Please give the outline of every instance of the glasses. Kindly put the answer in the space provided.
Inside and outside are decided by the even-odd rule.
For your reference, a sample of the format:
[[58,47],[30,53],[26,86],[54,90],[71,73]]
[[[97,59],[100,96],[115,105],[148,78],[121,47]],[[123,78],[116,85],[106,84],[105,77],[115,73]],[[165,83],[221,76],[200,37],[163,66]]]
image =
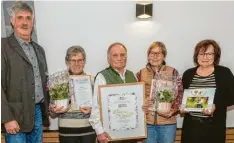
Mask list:
[[72,64],[74,64],[79,63],[77,64],[81,63],[84,63],[85,59],[80,59],[76,60],[72,59],[72,61],[71,59],[68,61]]
[[214,55],[214,53],[199,53],[198,56],[199,58],[204,57],[202,58],[207,57],[208,59],[212,59]]
[[162,54],[162,52],[150,52],[150,56],[161,56]]

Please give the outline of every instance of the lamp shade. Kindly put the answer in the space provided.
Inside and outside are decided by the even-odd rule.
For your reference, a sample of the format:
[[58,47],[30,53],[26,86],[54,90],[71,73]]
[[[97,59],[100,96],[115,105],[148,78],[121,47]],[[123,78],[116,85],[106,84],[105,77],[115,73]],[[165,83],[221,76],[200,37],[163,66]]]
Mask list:
[[141,19],[150,18],[152,17],[153,7],[153,6],[152,2],[147,2],[149,3],[145,2],[140,2],[142,3],[137,3],[136,6],[136,17]]

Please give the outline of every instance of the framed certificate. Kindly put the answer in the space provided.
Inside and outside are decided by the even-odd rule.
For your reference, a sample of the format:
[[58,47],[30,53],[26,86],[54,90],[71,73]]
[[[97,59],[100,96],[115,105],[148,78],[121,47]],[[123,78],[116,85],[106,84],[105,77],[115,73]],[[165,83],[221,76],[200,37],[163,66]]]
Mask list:
[[71,100],[74,101],[73,105],[75,106],[71,107],[74,109],[72,110],[78,110],[79,106],[84,107],[91,107],[92,105],[92,91],[91,76],[89,75],[71,75],[70,78],[70,92],[72,92],[72,97],[70,98],[74,98]]
[[181,108],[182,109],[184,109],[186,111],[200,112],[204,109],[212,109],[214,97],[216,89],[214,88],[201,88],[199,89],[185,89],[184,92]]
[[145,91],[144,90],[144,83],[139,82],[137,83],[118,84],[104,85],[99,85],[99,95],[100,115],[104,130],[108,134],[111,141],[122,140],[134,139],[141,138],[147,138],[146,120],[145,115],[142,109],[142,106],[144,102]]

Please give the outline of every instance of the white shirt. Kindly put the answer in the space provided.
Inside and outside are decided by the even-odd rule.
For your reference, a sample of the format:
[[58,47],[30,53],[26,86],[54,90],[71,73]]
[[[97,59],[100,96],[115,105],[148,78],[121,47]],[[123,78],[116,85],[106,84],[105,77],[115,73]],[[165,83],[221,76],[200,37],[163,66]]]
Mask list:
[[[105,132],[102,125],[100,118],[100,107],[98,103],[98,86],[101,85],[106,85],[106,81],[104,76],[100,73],[99,73],[96,78],[94,85],[94,86],[93,102],[92,102],[93,104],[91,114],[89,120],[89,121],[93,128],[96,132],[97,136],[98,135],[102,133]],[[123,73],[123,77],[116,69],[116,72],[118,72],[122,80],[125,82],[125,76],[126,68]]]

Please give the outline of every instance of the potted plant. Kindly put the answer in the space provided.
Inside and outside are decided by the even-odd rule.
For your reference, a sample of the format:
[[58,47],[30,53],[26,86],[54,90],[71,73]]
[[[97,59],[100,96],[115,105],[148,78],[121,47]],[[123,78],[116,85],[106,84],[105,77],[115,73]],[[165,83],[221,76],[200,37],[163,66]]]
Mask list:
[[67,108],[69,103],[69,75],[67,71],[62,71],[54,73],[49,76],[48,84],[49,92],[51,99],[56,106],[59,107],[64,106],[62,107]]
[[65,84],[58,85],[51,87],[50,88],[49,93],[51,97],[51,98],[54,102],[54,104],[58,107],[64,106],[62,107],[66,108],[68,107],[69,99],[69,84],[67,83],[63,83]]
[[157,94],[158,98],[158,102],[157,111],[161,113],[169,113],[171,108],[172,103],[174,96],[172,91],[167,89],[165,89],[157,92],[159,93]]

